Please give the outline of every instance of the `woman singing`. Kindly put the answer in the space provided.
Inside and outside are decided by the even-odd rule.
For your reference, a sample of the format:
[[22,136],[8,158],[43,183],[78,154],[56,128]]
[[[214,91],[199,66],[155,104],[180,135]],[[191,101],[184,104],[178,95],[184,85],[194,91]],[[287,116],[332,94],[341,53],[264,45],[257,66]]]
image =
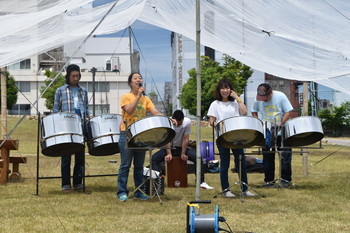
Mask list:
[[[117,195],[120,201],[126,201],[128,198],[127,182],[128,180],[129,170],[131,166],[132,160],[134,160],[134,183],[135,187],[140,186],[144,180],[143,175],[143,168],[145,156],[145,151],[124,148],[127,144],[126,131],[126,124],[129,125],[137,121],[146,117],[146,111],[150,112],[153,115],[162,115],[155,107],[150,98],[143,95],[144,91],[144,88],[142,84],[143,80],[140,73],[131,73],[128,79],[128,84],[131,88],[130,92],[123,95],[121,101],[122,115],[122,119],[119,143],[121,158],[121,162],[118,177],[118,190]],[[137,190],[134,194],[134,198],[143,200],[147,200],[148,196],[144,195],[141,191]]]

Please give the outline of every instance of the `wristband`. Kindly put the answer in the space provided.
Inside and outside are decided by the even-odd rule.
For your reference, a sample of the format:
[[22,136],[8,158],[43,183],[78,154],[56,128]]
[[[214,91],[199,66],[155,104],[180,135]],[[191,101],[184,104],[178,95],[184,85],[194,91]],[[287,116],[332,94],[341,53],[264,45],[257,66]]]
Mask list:
[[236,102],[241,103],[242,101],[243,100],[239,97],[235,99],[238,101]]

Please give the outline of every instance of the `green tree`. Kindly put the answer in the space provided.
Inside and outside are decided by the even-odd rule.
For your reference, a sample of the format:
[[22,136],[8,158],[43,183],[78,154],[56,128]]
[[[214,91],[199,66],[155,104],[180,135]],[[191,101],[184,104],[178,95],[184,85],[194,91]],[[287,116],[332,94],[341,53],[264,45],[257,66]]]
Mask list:
[[[42,97],[46,99],[45,101],[45,105],[49,110],[53,110],[55,94],[57,88],[61,86],[65,83],[65,76],[64,76],[61,74],[60,74],[55,81],[47,90]],[[43,92],[57,74],[57,72],[53,72],[48,70],[45,71],[45,76],[49,77],[45,80],[45,86],[42,86],[40,90],[40,93],[44,93]]]
[[322,120],[322,124],[325,129],[329,129],[332,130],[332,136],[333,136],[337,137],[342,135],[342,132],[345,126],[350,126],[350,103],[348,100],[347,102],[343,102],[339,107],[333,106],[332,111],[328,109],[323,109],[319,111],[318,116]]
[[[223,65],[203,55],[200,62],[201,70],[201,116],[205,116],[210,105],[214,100],[214,94],[215,88],[218,82],[223,78],[229,79],[232,83],[236,90],[238,95],[242,94],[247,81],[253,72],[249,67],[236,60],[226,55],[223,57],[224,61]],[[182,92],[179,98],[181,103],[184,108],[189,110],[190,114],[196,115],[196,104],[197,100],[196,83],[196,77],[197,73],[194,68],[188,71],[190,77],[187,82],[183,87]]]
[[[6,79],[7,98],[7,109],[12,109],[13,105],[15,105],[17,101],[18,95],[17,97],[18,89],[15,84],[15,80],[14,78],[9,72],[5,71]],[[1,105],[1,97],[0,99],[0,107]],[[1,94],[1,89],[0,91],[0,96]]]

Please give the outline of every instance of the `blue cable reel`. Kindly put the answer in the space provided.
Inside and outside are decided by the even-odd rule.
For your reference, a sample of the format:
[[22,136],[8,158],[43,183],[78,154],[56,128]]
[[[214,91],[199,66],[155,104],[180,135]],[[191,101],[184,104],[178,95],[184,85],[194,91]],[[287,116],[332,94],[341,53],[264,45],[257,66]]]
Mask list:
[[194,201],[187,204],[187,233],[218,233],[219,231],[219,208],[220,207],[216,206],[215,211],[215,213],[211,215],[205,214],[207,215],[196,214],[195,212],[195,208],[199,208],[199,205],[196,203],[208,204],[212,203],[210,202],[212,201]]

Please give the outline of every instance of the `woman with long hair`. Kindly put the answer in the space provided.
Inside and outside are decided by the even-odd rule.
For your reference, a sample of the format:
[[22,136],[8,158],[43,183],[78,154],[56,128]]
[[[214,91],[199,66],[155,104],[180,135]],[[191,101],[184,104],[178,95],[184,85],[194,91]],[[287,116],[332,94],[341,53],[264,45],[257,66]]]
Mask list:
[[[216,127],[217,123],[227,118],[243,115],[246,115],[247,110],[245,105],[237,94],[231,82],[227,79],[221,79],[217,85],[214,94],[216,100],[212,102],[210,106],[208,111],[209,121],[211,126]],[[228,171],[230,163],[230,148],[227,148],[217,143],[217,145],[220,155],[220,179],[224,197],[235,197],[235,195],[231,192],[229,188],[228,175]],[[247,176],[245,156],[243,149],[232,149],[234,157],[235,165],[238,170],[238,175],[241,174],[240,179],[242,183],[242,191],[245,196],[254,196],[254,194],[249,191],[247,186],[248,182]],[[241,165],[238,164],[241,159]],[[242,172],[239,172],[240,168]]]

